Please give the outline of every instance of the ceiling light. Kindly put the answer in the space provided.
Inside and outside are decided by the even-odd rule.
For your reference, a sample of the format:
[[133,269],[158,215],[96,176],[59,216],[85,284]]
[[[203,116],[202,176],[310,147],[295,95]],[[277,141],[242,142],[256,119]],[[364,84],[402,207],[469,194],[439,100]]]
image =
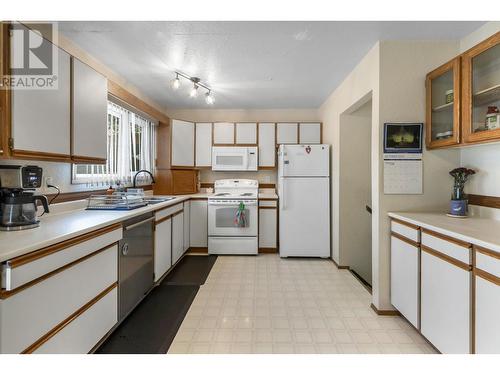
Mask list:
[[179,76],[180,75],[176,74],[176,78],[171,81],[171,85],[172,89],[176,90],[180,87],[180,83]]
[[205,99],[207,104],[212,105],[214,104],[214,98],[212,94],[211,96],[211,91],[208,91],[205,95]]
[[198,94],[198,88],[199,86],[195,83],[194,83],[189,95],[192,98],[196,98]]

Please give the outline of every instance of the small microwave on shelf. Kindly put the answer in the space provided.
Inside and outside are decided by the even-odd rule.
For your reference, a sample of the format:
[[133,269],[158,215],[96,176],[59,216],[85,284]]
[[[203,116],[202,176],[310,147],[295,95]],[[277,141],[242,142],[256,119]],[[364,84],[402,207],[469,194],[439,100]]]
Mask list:
[[258,167],[258,148],[256,147],[221,146],[212,147],[212,170],[217,171],[257,171]]

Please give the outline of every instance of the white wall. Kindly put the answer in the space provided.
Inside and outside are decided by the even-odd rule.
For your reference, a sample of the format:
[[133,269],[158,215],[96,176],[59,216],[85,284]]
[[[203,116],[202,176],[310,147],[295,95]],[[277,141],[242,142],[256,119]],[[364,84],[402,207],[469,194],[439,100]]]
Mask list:
[[[171,118],[197,122],[281,122],[297,121],[310,122],[319,121],[318,109],[255,109],[251,110],[237,109],[169,109],[166,114]],[[213,172],[207,168],[200,171],[200,180],[204,183],[213,182],[218,179],[231,178],[241,178],[256,179],[261,183],[271,183],[276,184],[277,180],[277,170],[263,170],[256,172]]]

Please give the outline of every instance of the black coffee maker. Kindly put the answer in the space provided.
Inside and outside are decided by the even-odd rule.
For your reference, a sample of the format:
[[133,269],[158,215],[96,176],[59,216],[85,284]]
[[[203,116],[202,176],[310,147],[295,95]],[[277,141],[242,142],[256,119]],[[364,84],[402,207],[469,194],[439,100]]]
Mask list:
[[0,231],[10,231],[34,228],[39,226],[39,221],[37,218],[37,202],[41,203],[46,213],[50,212],[49,211],[47,198],[42,195],[35,195],[35,189],[41,187],[42,175],[42,168],[35,166],[27,166],[23,167],[19,166],[1,165],[0,168]]

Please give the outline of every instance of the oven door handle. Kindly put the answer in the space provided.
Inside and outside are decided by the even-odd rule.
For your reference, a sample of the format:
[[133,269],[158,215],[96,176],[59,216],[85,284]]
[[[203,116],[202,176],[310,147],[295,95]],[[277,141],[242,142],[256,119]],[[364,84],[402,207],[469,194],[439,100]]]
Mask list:
[[[239,207],[240,202],[236,203],[232,203],[216,202],[209,202],[208,204],[212,206],[216,206],[231,207]],[[257,202],[247,202],[243,201],[244,205],[249,207],[256,206],[257,206]]]

